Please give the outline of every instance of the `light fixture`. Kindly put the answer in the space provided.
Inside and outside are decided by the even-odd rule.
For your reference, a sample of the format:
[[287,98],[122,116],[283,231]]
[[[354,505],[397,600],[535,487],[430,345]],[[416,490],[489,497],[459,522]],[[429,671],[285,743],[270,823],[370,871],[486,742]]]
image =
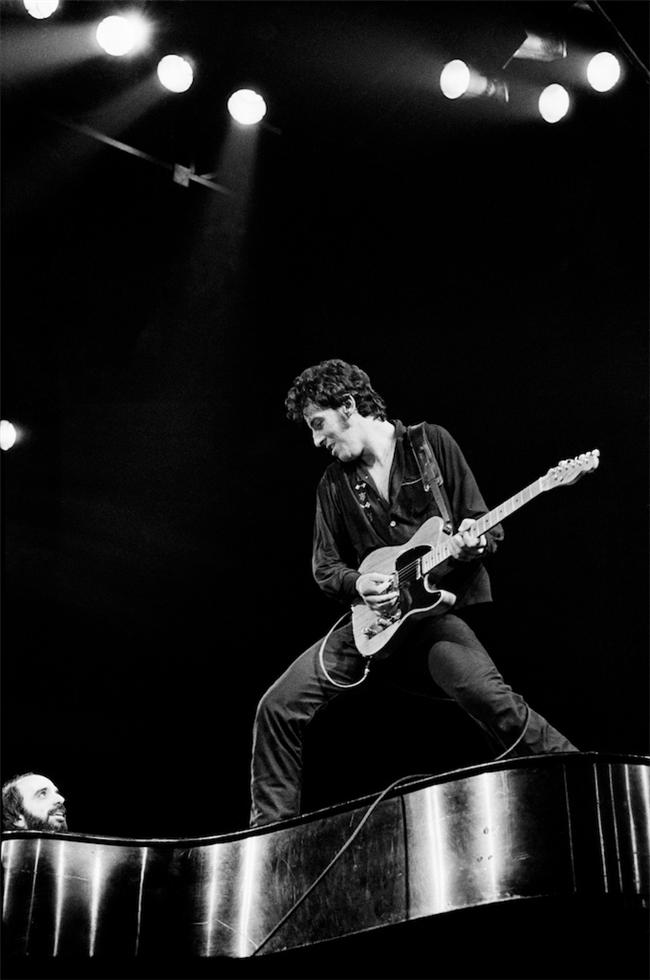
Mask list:
[[562,59],[567,57],[567,46],[565,41],[559,37],[550,35],[542,36],[526,31],[526,39],[514,53],[513,58],[551,62]]
[[158,78],[163,86],[174,93],[181,93],[186,91],[191,87],[193,80],[193,69],[191,64],[183,57],[176,55],[166,55],[160,61],[157,67]]
[[59,0],[23,0],[24,8],[33,18],[40,19],[48,18],[59,8]]
[[233,119],[243,125],[252,125],[258,123],[265,116],[267,108],[264,99],[256,92],[250,89],[242,89],[233,93],[228,100],[227,107]]
[[549,123],[555,123],[561,120],[568,112],[570,105],[570,98],[566,89],[559,84],[553,83],[546,87],[540,95],[538,102],[539,111],[543,119]]
[[440,78],[440,86],[443,93],[448,99],[455,99],[460,97],[467,92],[470,82],[470,72],[469,67],[466,63],[459,59],[455,59],[444,66]]
[[486,77],[460,59],[455,59],[445,65],[440,75],[440,86],[443,93],[448,99],[469,98],[483,96],[496,98],[500,101],[507,102],[509,98],[508,88],[504,80]]
[[13,447],[16,441],[17,433],[15,426],[9,420],[2,419],[0,422],[0,449],[6,451]]
[[97,27],[96,38],[99,45],[107,53],[113,56],[123,56],[141,49],[145,44],[150,30],[146,22],[136,14],[125,16],[112,15],[103,19]]
[[587,78],[593,89],[601,93],[611,90],[619,80],[621,73],[621,69],[618,59],[612,54],[606,51],[602,51],[592,57],[587,66]]

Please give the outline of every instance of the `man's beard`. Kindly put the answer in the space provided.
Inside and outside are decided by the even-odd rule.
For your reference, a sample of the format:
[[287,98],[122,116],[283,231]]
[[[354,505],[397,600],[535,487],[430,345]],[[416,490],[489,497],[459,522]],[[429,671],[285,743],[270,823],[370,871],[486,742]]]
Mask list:
[[[35,816],[26,811],[22,811],[26,824],[26,829],[33,830],[58,831],[67,831],[66,812],[64,806],[50,811],[45,819]],[[56,814],[61,814],[63,818],[62,822],[53,818]]]

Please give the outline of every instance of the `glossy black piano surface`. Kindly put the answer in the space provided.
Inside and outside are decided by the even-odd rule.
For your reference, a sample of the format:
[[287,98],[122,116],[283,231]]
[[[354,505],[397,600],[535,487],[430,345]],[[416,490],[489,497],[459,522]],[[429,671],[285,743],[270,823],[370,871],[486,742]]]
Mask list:
[[[607,962],[606,925],[617,923],[620,938],[629,925],[628,949],[618,949],[618,963],[640,958],[650,890],[650,761],[646,757],[584,753],[527,758],[473,767],[396,788],[376,806],[357,837],[302,903],[296,904],[353,832],[373,801],[372,796],[254,831],[189,840],[131,840],[86,835],[20,832],[3,835],[3,950],[14,976],[47,962],[55,976],[58,963],[115,964],[115,976],[139,975],[136,964],[193,964],[197,976],[264,975],[290,954],[312,975],[346,957],[344,950],[359,949],[369,975],[381,975],[400,948],[420,956],[417,975],[429,975],[420,960],[424,948],[435,948],[435,962],[455,977],[478,955],[486,976],[535,976],[535,963],[555,962],[562,977],[563,955],[555,942],[576,940],[574,953],[592,976],[594,965]],[[513,953],[529,934],[537,938],[524,964]],[[588,937],[589,952],[577,953]],[[336,975],[367,975],[343,970]]]

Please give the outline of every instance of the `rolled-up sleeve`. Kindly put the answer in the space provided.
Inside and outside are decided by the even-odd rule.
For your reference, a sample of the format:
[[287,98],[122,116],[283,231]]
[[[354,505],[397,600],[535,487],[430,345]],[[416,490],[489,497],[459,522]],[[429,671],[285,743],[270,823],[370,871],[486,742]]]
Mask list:
[[325,473],[317,490],[316,510],[314,526],[312,561],[313,575],[320,588],[328,595],[341,601],[349,601],[358,597],[355,586],[360,574],[354,566],[354,556],[347,552],[342,542],[346,539],[336,498],[336,490],[329,482]]

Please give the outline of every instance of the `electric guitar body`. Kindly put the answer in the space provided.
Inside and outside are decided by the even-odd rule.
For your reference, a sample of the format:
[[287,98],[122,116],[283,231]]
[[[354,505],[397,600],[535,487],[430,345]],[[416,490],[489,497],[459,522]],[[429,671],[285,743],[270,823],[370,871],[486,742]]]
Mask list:
[[[421,567],[421,558],[433,553],[446,538],[441,517],[432,517],[426,521],[406,543],[400,546],[379,548],[366,557],[359,567],[361,573],[376,572],[393,576],[396,583],[402,578],[398,608],[391,618],[382,619],[363,603],[354,605],[352,611],[352,628],[357,649],[365,656],[388,656],[395,644],[390,642],[407,619],[438,615],[450,609],[457,599],[454,594],[434,586],[434,577],[431,573],[405,585],[408,570]],[[448,562],[444,562],[436,571],[435,579],[442,577],[448,569]],[[406,636],[400,635],[400,641],[406,640]]]

